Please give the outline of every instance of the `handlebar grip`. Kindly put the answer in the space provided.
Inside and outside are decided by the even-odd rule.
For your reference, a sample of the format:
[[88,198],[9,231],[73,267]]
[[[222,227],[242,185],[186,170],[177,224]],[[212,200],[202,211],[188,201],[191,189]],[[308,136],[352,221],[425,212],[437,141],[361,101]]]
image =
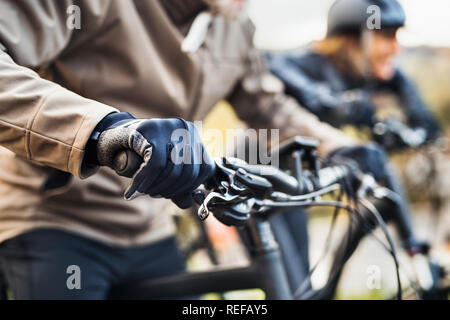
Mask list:
[[141,157],[136,153],[132,150],[128,149],[125,149],[121,151],[114,157],[112,166],[118,175],[123,176],[130,178],[138,171],[143,161]]

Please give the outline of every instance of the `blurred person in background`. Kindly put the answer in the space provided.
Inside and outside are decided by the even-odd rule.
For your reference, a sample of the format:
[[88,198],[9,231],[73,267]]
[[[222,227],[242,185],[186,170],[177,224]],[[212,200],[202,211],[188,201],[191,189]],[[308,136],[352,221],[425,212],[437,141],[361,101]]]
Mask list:
[[[397,38],[397,32],[405,23],[405,13],[397,0],[336,0],[329,10],[326,37],[322,40],[314,42],[307,52],[302,54],[272,55],[270,61],[271,70],[285,83],[286,91],[322,120],[338,128],[349,124],[359,127],[370,126],[374,124],[377,106],[371,100],[372,96],[378,92],[386,91],[393,92],[398,98],[408,124],[412,127],[425,129],[429,140],[436,139],[440,133],[439,125],[424,103],[417,89],[396,65],[395,60],[400,49]],[[380,7],[380,26],[370,26],[371,6]]]
[[[436,120],[429,111],[412,82],[395,66],[395,59],[400,49],[396,36],[398,30],[405,24],[405,13],[397,0],[336,0],[329,9],[326,38],[316,42],[303,54],[275,54],[269,55],[270,70],[284,82],[286,93],[296,98],[301,105],[316,115],[322,120],[338,128],[349,124],[360,128],[371,127],[375,124],[377,107],[371,99],[378,92],[392,92],[398,99],[409,126],[424,129],[427,141],[439,138],[440,128]],[[400,220],[408,228],[400,227],[400,234],[404,247],[413,252],[425,243],[418,243],[411,231],[408,200],[397,176],[387,163],[388,159],[381,151],[380,156],[386,164],[384,170],[379,170],[377,180],[383,183],[400,195],[402,199],[401,209],[394,215],[394,220]],[[341,266],[350,256],[364,234],[358,231],[346,236],[352,239],[348,248],[343,245],[339,249],[331,271],[332,280],[323,291],[321,297],[331,298],[342,270]],[[379,26],[376,20],[370,20],[374,10],[379,10]],[[347,155],[345,150],[338,150],[343,156],[352,156],[350,151]]]
[[[128,298],[125,288],[151,278],[183,272],[184,264],[175,242],[173,223],[167,209],[167,200],[154,197],[170,199],[183,209],[193,204],[189,194],[211,174],[212,166],[197,131],[190,121],[201,120],[218,101],[227,99],[250,128],[278,128],[282,139],[296,135],[315,136],[320,142],[319,153],[325,156],[336,149],[355,144],[353,140],[317,118],[284,93],[283,84],[267,71],[253,43],[253,26],[242,11],[245,0],[165,0],[151,1],[73,0],[49,1],[1,0],[0,8],[0,146],[0,262],[14,299],[83,299]],[[191,138],[191,163],[174,164],[168,154],[179,147],[180,141],[172,139],[172,133],[179,129],[187,130]],[[115,164],[115,155],[122,150],[137,153],[143,160],[140,170],[129,179]],[[69,266],[77,266],[81,272],[81,289],[67,287]]]

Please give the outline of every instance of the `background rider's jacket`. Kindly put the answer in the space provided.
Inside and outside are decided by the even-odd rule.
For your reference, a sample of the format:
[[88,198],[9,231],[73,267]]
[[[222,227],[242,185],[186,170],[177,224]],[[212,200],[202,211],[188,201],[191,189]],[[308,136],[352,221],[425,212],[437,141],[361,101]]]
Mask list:
[[[201,1],[143,0],[126,1],[112,0],[1,0],[0,6],[0,163],[0,242],[29,230],[40,227],[60,228],[119,245],[133,245],[153,242],[173,234],[171,219],[164,209],[169,201],[142,196],[129,202],[123,200],[123,192],[130,180],[117,176],[111,169],[101,168],[96,174],[82,166],[86,143],[93,129],[104,116],[118,110],[132,113],[137,117],[182,117],[188,120],[201,120],[218,101],[225,98],[232,104],[240,118],[255,128],[279,128],[282,137],[298,134],[314,136],[323,141],[320,151],[324,153],[349,142],[347,138],[300,107],[295,100],[286,96],[283,92],[264,85],[262,70],[256,68],[258,56],[252,45],[253,28],[247,19],[228,21],[218,16],[214,18],[203,46],[194,54],[185,54],[180,48],[188,23],[205,7]],[[71,5],[80,7],[81,29],[67,28],[67,18],[75,12]]]
[[397,96],[408,123],[412,128],[421,127],[427,130],[428,139],[434,139],[439,135],[440,129],[436,120],[431,114],[420,97],[416,88],[413,84],[400,70],[396,70],[393,78],[387,82],[375,81],[369,83],[361,79],[356,79],[339,72],[327,58],[311,51],[297,55],[293,54],[271,55],[269,61],[271,71],[284,82],[286,92],[297,99],[301,104],[315,114],[322,120],[338,127],[348,124],[359,126],[370,123],[371,119],[363,118],[367,115],[356,112],[342,112],[342,108],[351,107],[347,110],[359,110],[358,106],[364,106],[373,107],[371,99],[374,94],[385,91],[392,93]]

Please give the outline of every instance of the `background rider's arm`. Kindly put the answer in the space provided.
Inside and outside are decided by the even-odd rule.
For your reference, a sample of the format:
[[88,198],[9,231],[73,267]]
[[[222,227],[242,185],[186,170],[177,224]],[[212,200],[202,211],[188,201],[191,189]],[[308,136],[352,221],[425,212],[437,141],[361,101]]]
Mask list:
[[397,93],[400,99],[402,107],[408,120],[408,124],[413,128],[420,127],[424,128],[427,132],[427,139],[433,140],[437,138],[440,134],[441,129],[439,124],[435,117],[432,114],[429,109],[425,104],[417,88],[412,81],[407,78],[400,70],[397,70],[392,80],[386,84]]
[[234,108],[238,116],[252,128],[259,129],[280,129],[280,141],[298,135],[313,137],[320,141],[318,152],[323,156],[340,147],[355,144],[355,141],[340,131],[321,121],[314,115],[302,106],[293,98],[285,94],[284,85],[279,79],[268,71],[264,57],[253,45],[254,28],[250,21],[242,25],[246,35],[248,48],[246,52],[249,65],[248,71],[238,83],[227,99]]
[[294,97],[304,106],[322,120],[337,126],[346,124],[361,125],[371,125],[374,110],[369,96],[360,90],[343,91],[337,92],[325,81],[319,81],[310,76],[305,70],[312,67],[320,69],[324,69],[324,64],[329,63],[324,58],[320,58],[316,55],[308,54],[303,56],[285,55],[271,55],[268,60],[271,71],[282,80],[286,88],[286,93]]
[[54,83],[40,78],[38,74],[32,70],[49,64],[62,52],[72,36],[72,31],[66,25],[66,9],[73,1],[64,0],[55,2],[43,1],[0,1],[0,10],[2,16],[0,23],[0,145],[27,159],[71,173],[81,178],[93,173],[82,166],[86,143],[91,133],[99,121],[108,114],[116,111],[114,108],[82,97]]
[[228,99],[241,119],[245,121],[253,128],[273,128],[280,129],[280,138],[281,140],[298,135],[313,137],[320,140],[319,153],[325,155],[337,148],[347,145],[351,145],[355,143],[352,139],[347,136],[340,131],[321,121],[315,116],[298,104],[296,100],[291,97],[287,96],[284,92],[282,83],[274,76],[268,73],[255,73],[247,76],[239,83]]

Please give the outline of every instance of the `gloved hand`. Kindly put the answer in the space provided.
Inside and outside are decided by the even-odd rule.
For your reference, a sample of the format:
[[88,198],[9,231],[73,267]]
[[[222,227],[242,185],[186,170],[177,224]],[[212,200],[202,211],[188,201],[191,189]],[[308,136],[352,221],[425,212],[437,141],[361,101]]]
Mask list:
[[358,146],[352,146],[339,148],[330,153],[327,158],[327,162],[332,163],[356,163],[358,167],[363,173],[370,174],[378,181],[384,181],[386,177],[387,156],[383,149],[376,144],[372,143],[371,144]]
[[170,199],[181,208],[189,208],[193,203],[191,193],[211,175],[214,169],[214,164],[204,147],[199,134],[193,123],[178,118],[164,119],[136,119],[128,113],[116,113],[108,116],[97,126],[95,131],[100,133],[96,149],[96,153],[99,164],[115,168],[114,162],[119,152],[129,149],[133,151],[142,158],[142,164],[132,178],[132,182],[125,192],[125,199],[132,199],[140,195],[145,194],[152,196],[160,196]]
[[365,126],[372,126],[374,121],[375,113],[375,108],[370,99],[368,93],[361,90],[352,90],[342,93],[341,97],[342,105],[336,109],[343,113],[339,116],[346,119],[348,123],[352,124],[358,127]]

